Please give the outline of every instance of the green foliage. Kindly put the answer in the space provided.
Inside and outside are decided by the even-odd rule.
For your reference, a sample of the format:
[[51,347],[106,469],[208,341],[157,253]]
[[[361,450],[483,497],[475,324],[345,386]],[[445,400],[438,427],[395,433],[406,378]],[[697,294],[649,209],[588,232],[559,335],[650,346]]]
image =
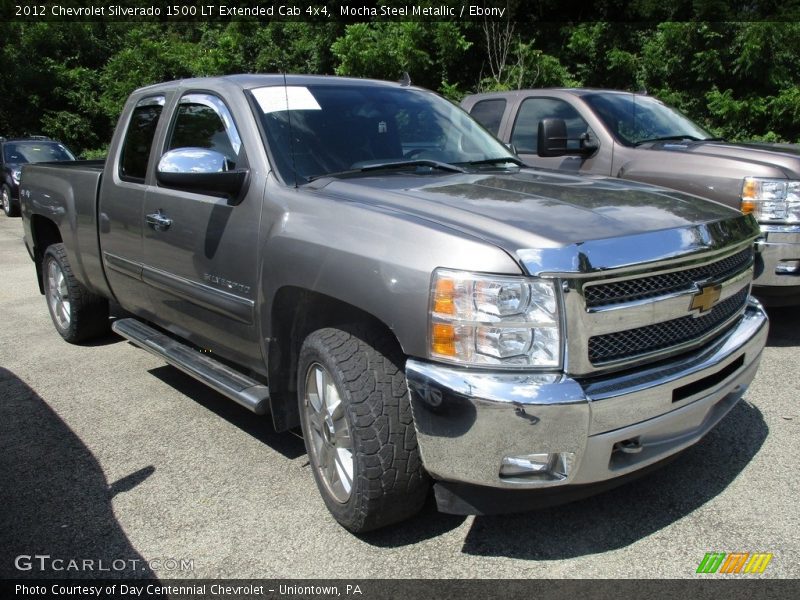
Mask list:
[[556,57],[546,54],[539,49],[535,48],[533,42],[527,43],[518,40],[513,44],[510,54],[511,63],[502,79],[486,78],[481,82],[481,90],[486,91],[498,91],[542,87],[574,87],[579,83]]
[[703,125],[729,139],[764,139],[799,140],[797,82],[800,78],[800,65],[796,60],[800,47],[800,24],[794,22],[690,23],[660,23],[653,35],[642,44],[643,79],[649,91],[681,109]]
[[335,67],[331,46],[344,30],[344,26],[340,23],[273,22],[265,26],[259,26],[252,34],[252,50],[240,72],[278,72],[324,74],[332,74]]
[[454,103],[457,104],[468,94],[462,90],[461,90],[458,83],[452,84],[442,80],[439,90],[442,95]]
[[[436,89],[456,103],[469,91],[557,86],[587,86],[646,91],[679,108],[707,129],[726,138],[799,142],[800,130],[800,23],[784,4],[774,3],[776,12],[788,11],[786,19],[736,21],[738,9],[720,0],[679,0],[671,4],[653,0],[603,0],[575,15],[576,23],[539,23],[564,8],[555,0],[536,4],[511,2],[517,21],[511,22],[365,22],[346,25],[339,21],[293,22],[167,23],[145,22],[123,23],[0,22],[0,59],[5,68],[0,83],[0,135],[46,134],[60,139],[78,152],[91,157],[103,156],[125,98],[136,88],[170,79],[244,72],[282,72],[335,74],[396,80],[407,70],[415,84]],[[623,10],[629,19],[617,20]]]
[[102,24],[82,23],[59,24],[58,28],[49,23],[29,23],[15,24],[5,23],[0,26],[0,36],[4,42],[0,50],[0,60],[4,66],[3,76],[0,80],[0,135],[15,136],[44,133],[61,139],[69,145],[80,148],[84,142],[96,143],[98,129],[102,131],[105,120],[96,102],[97,70],[107,57],[108,47],[104,42],[106,30]]
[[134,89],[164,81],[189,77],[198,73],[198,69],[203,63],[203,53],[195,51],[198,45],[182,38],[178,31],[164,31],[158,24],[144,23],[137,27],[129,28],[123,37],[121,47],[109,60],[101,71],[100,78],[101,95],[99,102],[109,119],[118,116],[129,94]]
[[385,22],[357,23],[346,27],[344,34],[332,44],[331,49],[338,62],[335,74],[393,80],[397,79],[407,71],[415,84],[436,88],[440,82],[447,79],[451,70],[471,44],[456,24],[448,22]]
[[641,41],[646,32],[626,23],[600,23],[583,23],[572,28],[566,47],[565,60],[574,63],[576,76],[581,85],[592,87],[603,87],[627,90],[637,90],[641,88],[640,67],[640,55]]
[[784,139],[800,142],[800,85],[790,85],[780,90],[778,94],[770,99],[768,106],[768,113],[770,117],[768,125],[771,131],[780,132]]

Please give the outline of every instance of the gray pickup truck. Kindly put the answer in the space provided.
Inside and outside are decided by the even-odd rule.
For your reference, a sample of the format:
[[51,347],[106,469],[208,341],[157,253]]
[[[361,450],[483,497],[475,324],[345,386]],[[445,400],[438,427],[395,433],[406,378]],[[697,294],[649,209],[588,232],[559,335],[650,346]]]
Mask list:
[[402,84],[315,76],[244,75],[168,82],[134,91],[123,110],[105,163],[31,165],[23,171],[21,193],[25,241],[56,329],[69,342],[85,341],[109,328],[109,300],[121,305],[127,316],[113,320],[113,330],[258,414],[270,414],[277,431],[301,426],[316,483],[331,514],[349,530],[363,531],[406,519],[420,509],[433,482],[439,509],[464,514],[522,510],[553,496],[555,501],[590,492],[659,464],[704,436],[740,400],[756,371],[769,328],[765,312],[750,296],[758,224],[752,216],[678,192],[633,183],[530,170],[467,114],[432,92]]
[[592,89],[536,89],[509,92],[478,94],[465,98],[461,106],[503,141],[513,144],[520,157],[530,166],[617,177],[663,186],[712,199],[754,215],[761,225],[762,234],[757,241],[754,293],[770,305],[800,304],[800,146],[787,144],[731,144],[715,138],[680,113],[655,98],[640,94]]

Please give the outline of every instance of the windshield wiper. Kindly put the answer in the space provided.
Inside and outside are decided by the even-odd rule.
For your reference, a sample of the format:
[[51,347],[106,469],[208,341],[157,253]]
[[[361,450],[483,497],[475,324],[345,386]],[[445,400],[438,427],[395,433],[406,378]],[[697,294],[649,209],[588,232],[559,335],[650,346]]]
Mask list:
[[456,165],[444,162],[428,159],[414,159],[412,160],[390,161],[368,164],[355,169],[351,169],[337,172],[327,173],[311,176],[306,179],[309,182],[326,177],[341,177],[379,170],[390,170],[401,169],[411,167],[426,167],[450,172],[465,173],[465,169]]
[[470,166],[488,165],[506,163],[511,163],[516,165],[522,167],[526,166],[523,161],[515,157],[499,157],[493,158],[466,162],[468,163],[458,163],[461,164],[466,164]]
[[424,166],[446,171],[464,173],[464,169],[456,165],[440,161],[429,159],[411,159],[413,160],[391,161],[366,165],[360,168],[360,171],[368,171],[386,169],[399,169],[407,167]]
[[694,136],[688,135],[674,135],[672,136],[665,136],[641,140],[634,143],[634,146],[639,146],[648,143],[664,141],[681,141],[685,140],[692,141],[701,141],[701,139]]

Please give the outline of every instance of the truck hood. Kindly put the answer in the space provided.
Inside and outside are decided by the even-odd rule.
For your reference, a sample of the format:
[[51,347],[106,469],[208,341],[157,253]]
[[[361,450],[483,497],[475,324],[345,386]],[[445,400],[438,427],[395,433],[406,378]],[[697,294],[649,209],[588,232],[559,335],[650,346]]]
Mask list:
[[[674,152],[688,153],[700,159],[712,159],[716,157],[723,159],[731,159],[780,169],[785,177],[793,179],[800,179],[800,145],[794,144],[744,143],[732,143],[711,141],[687,142],[659,142],[651,146],[651,150],[660,150]],[[713,164],[709,164],[709,168],[713,168]]]
[[[652,261],[677,256],[686,249],[687,236],[707,241],[716,236],[697,233],[698,226],[718,228],[722,222],[755,236],[759,230],[755,221],[726,206],[686,194],[642,184],[601,177],[574,176],[551,171],[523,169],[514,174],[385,175],[343,179],[320,180],[318,186],[323,193],[424,219],[488,241],[524,262],[521,249],[606,248],[601,266],[596,260],[593,268],[612,268],[644,259],[640,251],[644,244]],[[569,255],[570,268],[574,268],[583,250],[577,250]],[[629,248],[628,255],[613,259],[608,254],[620,254],[622,245]],[[671,234],[652,237],[648,234],[666,231]]]

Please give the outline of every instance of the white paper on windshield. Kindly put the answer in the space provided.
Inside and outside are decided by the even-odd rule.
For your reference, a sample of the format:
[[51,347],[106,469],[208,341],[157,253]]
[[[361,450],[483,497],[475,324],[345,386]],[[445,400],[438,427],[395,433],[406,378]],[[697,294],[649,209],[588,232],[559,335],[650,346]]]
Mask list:
[[269,87],[256,88],[252,92],[261,109],[265,114],[275,112],[289,110],[321,110],[320,106],[308,88],[303,86],[271,86]]

